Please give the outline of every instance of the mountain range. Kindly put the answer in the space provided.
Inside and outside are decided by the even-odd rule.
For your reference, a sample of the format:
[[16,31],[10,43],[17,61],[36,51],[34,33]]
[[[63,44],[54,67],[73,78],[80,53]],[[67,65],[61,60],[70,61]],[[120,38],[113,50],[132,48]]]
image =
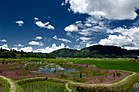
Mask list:
[[52,52],[53,53],[50,53],[51,56],[58,57],[64,57],[79,58],[113,58],[122,57],[120,58],[125,57],[134,57],[139,55],[139,50],[130,50],[124,49],[120,47],[114,46],[105,46],[99,45],[95,45],[93,46],[84,48],[80,50],[66,49],[67,48],[57,50]]
[[95,45],[93,46],[84,48],[80,50],[68,49],[66,48],[57,50],[50,53],[37,53],[29,52],[29,53],[21,51],[11,50],[5,50],[1,48],[0,51],[0,58],[27,58],[31,57],[36,58],[131,58],[135,57],[139,55],[139,50],[130,50],[124,49],[120,47],[114,46],[105,46],[99,45]]

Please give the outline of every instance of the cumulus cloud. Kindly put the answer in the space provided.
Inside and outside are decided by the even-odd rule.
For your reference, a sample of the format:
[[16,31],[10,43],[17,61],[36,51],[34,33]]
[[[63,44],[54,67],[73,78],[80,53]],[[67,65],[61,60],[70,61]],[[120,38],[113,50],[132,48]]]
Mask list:
[[112,34],[117,33],[127,37],[133,41],[134,43],[139,44],[139,27],[135,27],[131,28],[128,29],[119,27],[120,28],[116,28],[112,30],[108,30],[107,33],[111,33]]
[[[24,45],[19,44],[14,46],[16,46],[17,47],[10,48],[9,49],[8,44],[4,44],[0,46],[0,48],[8,50],[12,50],[10,49],[18,51],[31,52],[33,51],[33,48],[30,46],[26,47],[22,47]],[[17,48],[20,47],[21,47],[23,48]]]
[[125,36],[120,35],[116,36],[118,35],[109,35],[109,37],[104,39],[101,39],[99,43],[99,44],[104,45],[108,45],[121,46],[119,47],[125,46],[132,45],[132,40],[129,38]]
[[21,26],[25,23],[21,20],[17,21],[14,23],[18,24],[18,26]]
[[41,28],[45,28],[50,30],[54,30],[55,29],[54,26],[53,26],[48,22],[43,22],[39,20],[39,19],[35,17],[34,20],[35,20],[35,24],[39,27]]
[[54,36],[53,39],[61,41],[68,43],[71,43],[71,41],[67,39],[63,38],[59,38],[56,36]]
[[6,43],[8,41],[4,39],[3,39],[1,40],[0,41],[1,42]]
[[[104,45],[111,45],[118,46],[128,49],[139,49],[139,35],[138,37],[139,33],[139,27],[135,27],[127,29],[128,28],[123,28],[119,27],[114,29],[110,29],[106,32],[111,35],[108,36],[108,38],[102,39],[100,40],[99,44]],[[116,34],[118,35],[115,35]]]
[[43,46],[44,44],[42,42],[32,41],[28,43],[29,45],[36,46]]
[[0,46],[0,48],[8,50],[10,50],[7,44],[4,44]]
[[55,29],[54,26],[53,26],[49,24],[49,26],[48,24],[46,28],[49,29],[54,30]]
[[[87,14],[92,16],[99,17],[103,17],[108,19],[119,20],[131,19],[135,19],[137,17],[137,13],[135,12],[138,7],[139,9],[139,0],[113,0],[115,1],[111,0],[65,0],[65,3],[69,3],[70,5],[70,10],[71,10],[75,13]],[[63,4],[64,6],[64,3]]]
[[54,43],[55,44],[51,44],[53,45],[49,47],[49,46],[45,48],[35,50],[32,52],[37,52],[46,53],[50,53],[54,51],[60,49],[68,47],[63,44],[65,43],[62,43],[62,44],[58,46]]
[[66,27],[65,28],[64,30],[68,32],[74,32],[78,31],[78,27],[77,26],[72,24],[73,25],[70,25]]
[[20,48],[15,47],[11,49],[13,50],[20,51],[29,52],[33,52],[33,48],[30,46],[26,46],[28,47],[23,47],[19,49]]
[[36,35],[35,40],[41,40],[44,39],[40,36],[37,36]]

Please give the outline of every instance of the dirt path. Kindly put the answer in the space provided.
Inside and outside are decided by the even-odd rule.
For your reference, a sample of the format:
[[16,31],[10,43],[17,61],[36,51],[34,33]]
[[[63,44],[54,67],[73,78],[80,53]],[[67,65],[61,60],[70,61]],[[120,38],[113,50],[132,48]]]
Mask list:
[[69,92],[72,92],[72,90],[68,87],[69,81],[68,84],[67,82],[65,86],[66,88]]
[[8,81],[10,85],[10,91],[8,92],[16,92],[16,87],[13,81],[10,79],[3,76],[0,76],[2,78]]

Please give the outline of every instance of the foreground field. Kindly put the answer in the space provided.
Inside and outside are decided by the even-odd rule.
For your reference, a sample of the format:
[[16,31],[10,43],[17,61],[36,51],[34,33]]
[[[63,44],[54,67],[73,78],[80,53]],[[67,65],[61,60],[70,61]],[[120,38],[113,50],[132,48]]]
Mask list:
[[21,88],[17,91],[22,92],[69,92],[67,91],[66,90],[65,85],[61,83],[57,83],[45,81],[37,81],[35,82],[29,83],[21,85]]
[[[80,85],[77,85],[76,82],[81,83],[94,84],[108,83],[112,83],[121,80],[126,76],[127,76],[132,73],[125,72],[128,71],[135,72],[139,73],[139,67],[138,69],[139,63],[139,62],[130,62],[128,61],[133,59],[119,58],[112,59],[110,58],[99,59],[87,58],[88,59],[84,58],[80,59],[76,58],[73,59],[69,58],[46,59],[41,59],[29,58],[27,59],[0,59],[0,75],[3,75],[17,81],[19,81],[26,78],[40,77],[49,78],[57,78],[67,80],[71,80],[75,82],[74,90],[79,90],[83,89],[86,90],[82,92],[84,92],[88,90],[88,88],[80,87]],[[67,88],[65,88],[65,85],[68,85],[68,82],[62,83],[58,83],[55,81],[37,81],[37,80],[30,83],[29,82],[23,83],[24,84],[18,86],[18,91],[16,92],[31,92],[29,91],[36,92],[62,92],[67,91]],[[134,80],[130,79],[129,85],[125,86],[129,88],[129,87],[134,84],[132,83],[138,80],[138,75],[135,75],[134,78],[137,78]],[[6,87],[2,86],[1,85],[1,89],[3,89]],[[118,71],[120,70],[127,70],[125,71]],[[81,89],[76,89],[79,87]],[[58,88],[56,87],[60,87],[60,89]],[[74,84],[73,82],[72,85]],[[122,85],[124,84],[119,84]]]

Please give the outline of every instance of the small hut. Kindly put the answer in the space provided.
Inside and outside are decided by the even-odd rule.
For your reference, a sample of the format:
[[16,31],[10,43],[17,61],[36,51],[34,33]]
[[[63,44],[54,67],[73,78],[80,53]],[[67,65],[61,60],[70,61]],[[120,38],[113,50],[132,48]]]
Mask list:
[[139,56],[137,56],[136,55],[135,60],[139,61]]

